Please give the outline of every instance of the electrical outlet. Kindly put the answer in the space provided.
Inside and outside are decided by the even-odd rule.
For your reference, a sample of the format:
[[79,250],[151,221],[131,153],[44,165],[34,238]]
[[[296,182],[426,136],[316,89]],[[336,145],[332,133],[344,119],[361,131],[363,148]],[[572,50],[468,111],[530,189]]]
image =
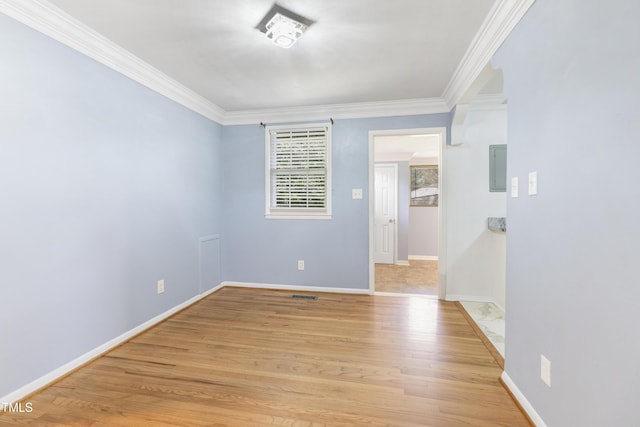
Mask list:
[[165,284],[163,279],[157,281],[157,293],[160,294],[165,292]]
[[545,356],[541,354],[541,371],[540,373],[542,381],[548,386],[551,387],[551,363]]
[[363,189],[359,188],[355,189],[352,189],[352,199],[356,200],[363,199]]
[[305,265],[304,260],[298,260],[298,270],[300,270],[301,271],[305,269]]

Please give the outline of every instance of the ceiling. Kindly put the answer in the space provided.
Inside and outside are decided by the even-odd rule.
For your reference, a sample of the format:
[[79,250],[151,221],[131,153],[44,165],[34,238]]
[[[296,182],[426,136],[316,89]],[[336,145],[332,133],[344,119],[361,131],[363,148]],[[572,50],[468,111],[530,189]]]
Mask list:
[[494,0],[279,0],[278,4],[315,22],[301,40],[290,49],[278,48],[254,28],[273,5],[272,0],[51,0],[52,4],[226,112],[231,112],[358,103],[371,103],[421,99],[442,98],[466,53],[494,5]]
[[412,164],[431,164],[438,162],[440,146],[441,144],[441,134],[417,134],[413,135],[377,135],[374,139],[374,153],[376,162],[409,162]]

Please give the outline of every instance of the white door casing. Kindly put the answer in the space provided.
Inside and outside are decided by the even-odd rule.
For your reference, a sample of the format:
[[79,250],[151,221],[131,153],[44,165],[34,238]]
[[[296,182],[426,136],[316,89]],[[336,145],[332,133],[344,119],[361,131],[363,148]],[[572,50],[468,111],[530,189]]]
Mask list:
[[[370,191],[375,188],[375,155],[374,144],[376,136],[387,135],[406,135],[429,134],[438,134],[440,138],[439,161],[439,195],[438,218],[438,299],[446,300],[447,292],[446,288],[447,282],[447,193],[447,181],[446,177],[447,163],[446,149],[447,131],[446,127],[437,127],[433,128],[421,128],[394,130],[369,130],[369,187]],[[369,294],[374,295],[375,289],[375,197],[369,197]]]
[[375,251],[375,263],[391,264],[395,264],[396,240],[397,184],[397,164],[381,164],[375,166],[375,227],[374,231]]

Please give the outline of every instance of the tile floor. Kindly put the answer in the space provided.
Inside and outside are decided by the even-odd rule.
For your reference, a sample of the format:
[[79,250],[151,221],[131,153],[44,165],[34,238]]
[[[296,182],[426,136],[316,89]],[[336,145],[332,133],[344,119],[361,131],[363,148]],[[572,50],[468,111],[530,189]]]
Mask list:
[[431,295],[436,296],[438,293],[438,261],[414,260],[410,260],[408,266],[403,265],[383,264],[375,264],[375,288],[376,292],[383,292],[409,294]]
[[504,357],[505,353],[505,319],[504,312],[495,304],[487,302],[476,302],[460,301],[467,312],[474,320],[478,326],[484,333],[501,355]]

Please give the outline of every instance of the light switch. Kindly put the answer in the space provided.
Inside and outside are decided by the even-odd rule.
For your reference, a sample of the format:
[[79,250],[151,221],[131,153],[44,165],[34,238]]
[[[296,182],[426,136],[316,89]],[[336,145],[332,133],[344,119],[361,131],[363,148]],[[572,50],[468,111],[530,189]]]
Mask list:
[[511,184],[511,197],[513,198],[517,198],[518,196],[518,177],[512,177]]
[[357,199],[363,199],[363,190],[358,188],[359,189],[352,189],[352,199],[356,200]]
[[528,176],[528,195],[537,195],[537,171],[533,171],[535,172],[530,172]]

